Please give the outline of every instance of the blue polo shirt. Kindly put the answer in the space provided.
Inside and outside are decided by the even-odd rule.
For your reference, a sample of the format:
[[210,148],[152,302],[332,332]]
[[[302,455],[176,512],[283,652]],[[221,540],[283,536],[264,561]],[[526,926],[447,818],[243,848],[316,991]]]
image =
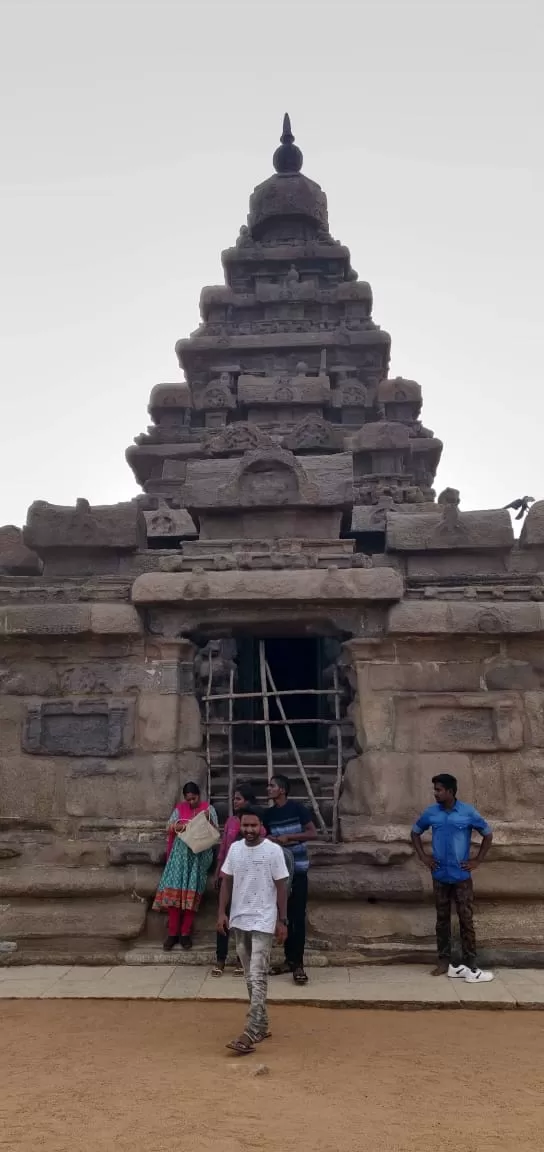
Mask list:
[[432,854],[439,866],[432,874],[434,879],[443,883],[457,883],[468,880],[471,874],[461,868],[461,864],[469,859],[472,829],[476,830],[483,836],[491,834],[491,828],[478,811],[472,806],[457,800],[452,809],[447,809],[438,804],[431,805],[424,811],[414,825],[412,831],[419,836],[430,828],[432,832]]

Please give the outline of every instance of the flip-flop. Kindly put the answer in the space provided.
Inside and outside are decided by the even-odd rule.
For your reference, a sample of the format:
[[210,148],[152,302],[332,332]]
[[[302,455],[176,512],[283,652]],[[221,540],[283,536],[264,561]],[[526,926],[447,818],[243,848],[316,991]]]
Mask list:
[[247,1055],[255,1052],[255,1047],[254,1043],[247,1034],[244,1033],[235,1040],[227,1043],[226,1047],[234,1052],[238,1055]]
[[224,973],[224,967],[219,965],[213,965],[211,972],[212,977],[222,977]]
[[292,974],[293,970],[291,966],[285,962],[284,963],[276,964],[271,967],[269,973],[270,975],[275,976],[287,974]]

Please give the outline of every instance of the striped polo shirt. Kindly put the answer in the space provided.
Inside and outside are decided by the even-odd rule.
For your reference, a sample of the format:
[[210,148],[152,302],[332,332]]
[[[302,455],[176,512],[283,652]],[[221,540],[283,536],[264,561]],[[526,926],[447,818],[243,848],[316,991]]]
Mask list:
[[[277,837],[300,834],[313,820],[311,812],[302,804],[296,801],[288,799],[284,805],[280,806],[275,805],[264,810],[263,815],[263,825],[268,834],[273,837]],[[306,872],[309,867],[309,861],[306,843],[295,843],[288,846],[293,856],[295,872]]]

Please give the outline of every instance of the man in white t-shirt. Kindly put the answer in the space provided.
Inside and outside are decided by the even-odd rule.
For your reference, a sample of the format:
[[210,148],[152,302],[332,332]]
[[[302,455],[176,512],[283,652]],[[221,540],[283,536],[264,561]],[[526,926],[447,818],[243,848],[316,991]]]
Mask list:
[[[245,1031],[227,1046],[241,1056],[255,1051],[255,1046],[269,1035],[266,1000],[270,959],[274,936],[283,944],[287,934],[287,882],[289,874],[282,849],[266,839],[261,840],[261,814],[253,808],[246,808],[241,815],[241,831],[243,839],[232,844],[221,870],[222,882],[221,886],[217,928],[222,934],[231,929],[235,931],[237,954],[242,964],[250,998],[250,1005]],[[230,917],[225,913],[230,902]]]

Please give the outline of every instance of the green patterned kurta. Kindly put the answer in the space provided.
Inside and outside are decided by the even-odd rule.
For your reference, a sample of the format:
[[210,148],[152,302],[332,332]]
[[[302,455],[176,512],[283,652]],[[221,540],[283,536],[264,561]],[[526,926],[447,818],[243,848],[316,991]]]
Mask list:
[[[176,835],[161,878],[153,905],[153,910],[166,911],[172,908],[178,908],[184,911],[197,911],[206,887],[207,877],[213,861],[213,848],[197,854],[191,851],[180,838]],[[210,804],[209,813],[211,822],[218,828],[218,818],[214,809]],[[176,807],[170,818],[169,823],[173,823],[179,820],[179,811]]]

